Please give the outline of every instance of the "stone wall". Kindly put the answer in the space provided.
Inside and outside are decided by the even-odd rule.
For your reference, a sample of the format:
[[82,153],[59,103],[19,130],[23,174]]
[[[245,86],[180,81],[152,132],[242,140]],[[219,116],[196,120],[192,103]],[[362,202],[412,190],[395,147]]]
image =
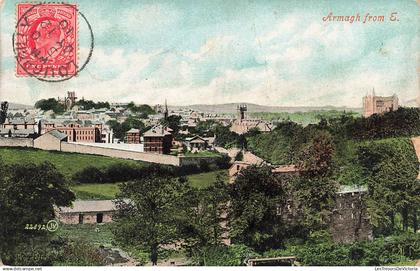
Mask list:
[[356,192],[354,193],[338,193],[336,197],[334,210],[331,218],[330,229],[334,241],[340,243],[352,243],[356,241],[370,240],[373,238],[372,231],[372,226],[370,222],[365,202],[366,193]]
[[149,162],[169,165],[178,166],[180,165],[180,159],[175,156],[159,154],[134,151],[114,149],[101,147],[97,146],[93,146],[63,142],[61,144],[61,151],[68,152],[80,153],[100,155],[118,158],[137,160]]
[[30,138],[8,138],[0,137],[0,147],[33,147],[34,143],[34,140]]
[[[83,224],[96,224],[97,222],[97,213],[95,212],[84,212],[82,213],[78,212],[74,212],[72,213],[58,213],[57,217],[61,223],[66,224],[79,224],[79,215],[82,214],[83,216]],[[99,212],[104,215],[103,216],[103,222],[101,223],[108,223],[112,222],[112,217],[114,213],[115,212]]]
[[125,159],[129,159],[175,166],[188,166],[193,165],[200,166],[203,160],[209,164],[214,163],[217,159],[217,157],[180,157],[169,155],[136,151],[110,148],[106,147],[102,147],[97,145],[93,146],[84,144],[61,142],[52,136],[46,134],[34,140],[27,138],[0,138],[0,147],[33,147],[44,150],[53,150],[67,152],[89,154],[99,155]]

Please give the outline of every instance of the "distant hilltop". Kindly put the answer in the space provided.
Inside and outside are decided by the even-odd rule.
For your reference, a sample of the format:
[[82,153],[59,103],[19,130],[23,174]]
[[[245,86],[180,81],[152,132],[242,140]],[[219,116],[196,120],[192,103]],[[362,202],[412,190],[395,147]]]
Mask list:
[[15,103],[9,103],[9,110],[19,110],[28,109],[32,109],[35,107],[32,105],[27,105]]
[[287,112],[291,113],[298,112],[323,111],[331,110],[344,111],[362,112],[362,108],[339,107],[331,106],[322,106],[318,107],[310,106],[298,106],[294,107],[274,106],[267,106],[250,103],[228,103],[224,104],[209,105],[203,104],[197,104],[185,106],[169,106],[169,109],[173,110],[177,110],[181,108],[189,108],[198,111],[203,112],[226,113],[236,113],[238,105],[246,105],[248,109],[248,112]]

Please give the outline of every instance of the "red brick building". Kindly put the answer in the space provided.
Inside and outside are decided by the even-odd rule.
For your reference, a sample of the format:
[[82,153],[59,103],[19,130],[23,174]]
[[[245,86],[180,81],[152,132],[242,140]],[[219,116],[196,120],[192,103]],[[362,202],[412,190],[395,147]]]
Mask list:
[[127,130],[126,136],[126,140],[128,144],[140,144],[141,142],[141,134],[139,129],[135,129],[133,128],[128,131]]
[[153,127],[149,130],[145,132],[143,136],[144,140],[144,151],[147,152],[151,152],[163,154],[169,154],[172,144],[172,136],[171,131],[173,131],[169,128],[159,125]]
[[102,124],[83,125],[77,122],[60,123],[48,122],[44,122],[42,125],[42,134],[43,134],[52,130],[57,130],[67,135],[68,137],[68,142],[88,142],[90,143],[101,142],[101,136]]

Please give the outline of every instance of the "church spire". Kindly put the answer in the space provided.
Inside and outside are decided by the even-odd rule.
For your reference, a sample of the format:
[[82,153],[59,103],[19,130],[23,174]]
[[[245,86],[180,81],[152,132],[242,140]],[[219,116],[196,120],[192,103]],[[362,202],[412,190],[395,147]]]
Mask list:
[[168,117],[168,112],[167,101],[165,98],[165,104],[164,119],[166,120]]

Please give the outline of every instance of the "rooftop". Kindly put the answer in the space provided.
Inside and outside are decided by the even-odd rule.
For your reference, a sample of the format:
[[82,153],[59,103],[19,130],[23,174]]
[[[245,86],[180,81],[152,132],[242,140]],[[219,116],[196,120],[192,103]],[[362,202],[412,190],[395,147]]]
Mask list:
[[140,130],[138,129],[132,128],[128,131],[126,132],[128,133],[140,133]]
[[60,140],[60,141],[66,138],[67,136],[66,134],[59,132],[61,131],[55,130],[52,130],[46,134],[49,134]]
[[169,135],[171,135],[170,131],[172,131],[172,129],[161,126],[163,125],[158,125],[153,127],[144,133],[144,137],[159,137]]
[[337,193],[339,194],[352,193],[367,192],[368,190],[367,186],[351,185],[341,185],[339,191]]
[[116,206],[112,200],[92,200],[90,201],[74,201],[72,207],[61,207],[60,209],[60,213],[70,213],[89,212],[101,212],[112,211],[116,210]]

